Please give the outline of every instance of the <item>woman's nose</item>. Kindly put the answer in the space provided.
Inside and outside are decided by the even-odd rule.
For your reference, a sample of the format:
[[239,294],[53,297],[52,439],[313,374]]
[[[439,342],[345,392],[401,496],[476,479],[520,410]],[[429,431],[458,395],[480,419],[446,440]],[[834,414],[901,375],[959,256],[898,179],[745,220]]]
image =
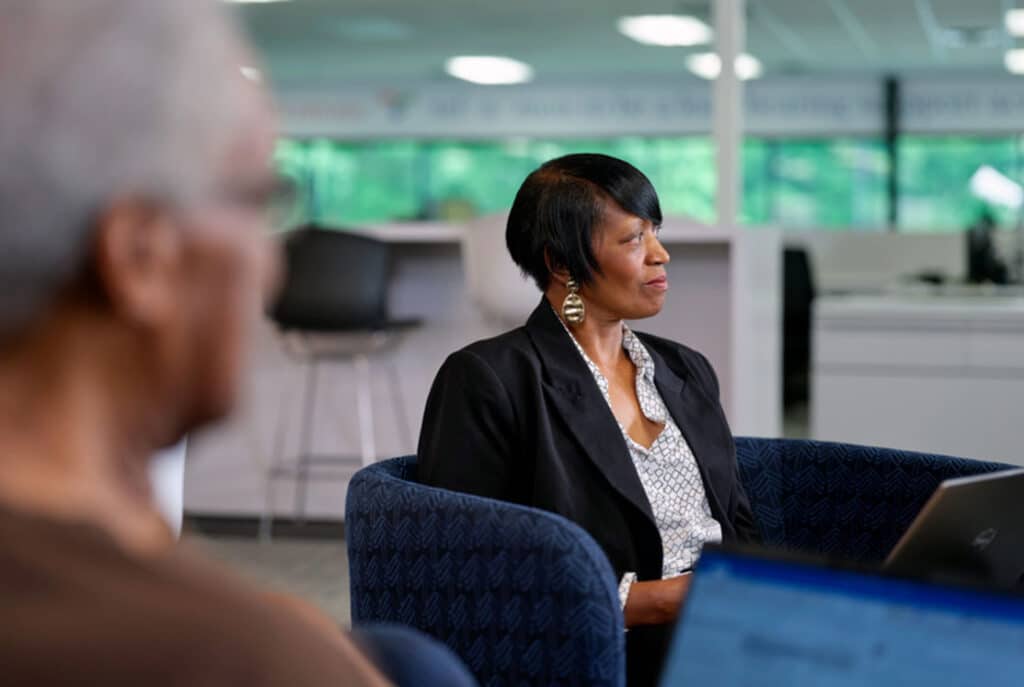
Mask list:
[[653,231],[648,235],[651,237],[648,246],[648,262],[652,264],[665,264],[670,262],[670,255]]

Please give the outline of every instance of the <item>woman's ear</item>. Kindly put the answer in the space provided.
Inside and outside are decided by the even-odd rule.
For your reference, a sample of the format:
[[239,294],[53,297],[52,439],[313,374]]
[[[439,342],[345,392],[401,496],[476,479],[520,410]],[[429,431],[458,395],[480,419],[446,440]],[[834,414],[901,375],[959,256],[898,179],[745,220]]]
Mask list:
[[544,258],[546,266],[554,281],[558,282],[564,288],[570,277],[568,270],[564,267],[556,267],[547,249],[544,250]]

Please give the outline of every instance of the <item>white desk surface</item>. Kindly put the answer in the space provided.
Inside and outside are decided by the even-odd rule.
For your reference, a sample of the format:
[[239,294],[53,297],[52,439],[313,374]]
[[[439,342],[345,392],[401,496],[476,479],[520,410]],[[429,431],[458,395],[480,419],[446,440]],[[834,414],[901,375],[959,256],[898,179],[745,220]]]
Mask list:
[[442,222],[417,221],[415,222],[399,222],[369,225],[355,229],[355,232],[390,243],[409,243],[442,244],[461,243],[464,228],[462,224]]
[[1024,316],[1024,292],[1016,287],[978,287],[973,289],[961,287],[943,291],[913,291],[901,290],[875,295],[827,296],[818,298],[815,303],[815,315],[824,320],[853,318],[926,320],[931,319],[982,320],[1001,319],[1021,320]]

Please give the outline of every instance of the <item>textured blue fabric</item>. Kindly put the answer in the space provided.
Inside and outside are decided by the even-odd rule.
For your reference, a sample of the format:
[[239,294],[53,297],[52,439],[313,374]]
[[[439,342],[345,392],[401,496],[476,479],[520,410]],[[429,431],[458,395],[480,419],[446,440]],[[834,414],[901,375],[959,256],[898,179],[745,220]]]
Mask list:
[[359,471],[350,483],[346,507],[346,537],[348,541],[353,623],[392,622],[412,626],[444,642],[464,661],[482,685],[623,685],[625,677],[625,642],[614,574],[605,556],[589,535],[564,518],[542,511],[423,486],[411,481],[415,459],[401,458],[382,462]]
[[450,649],[435,640],[405,626],[382,624],[362,625],[352,633],[353,639],[366,653],[391,683],[398,687],[476,687],[476,681]]
[[1010,468],[1004,464],[881,448],[802,440],[736,438],[737,456],[741,478],[750,500],[754,516],[766,545],[869,562],[882,560],[897,542],[940,482],[946,479]]
[[[448,644],[485,687],[512,685],[624,685],[625,675],[623,624],[613,571],[601,550],[586,532],[563,518],[543,511],[428,487],[414,483],[415,457],[385,461],[359,471],[349,485],[346,513],[353,623],[392,622],[414,627]],[[1008,468],[1002,464],[887,449],[800,440],[736,438],[739,472],[766,545],[868,561],[883,559],[942,479]]]

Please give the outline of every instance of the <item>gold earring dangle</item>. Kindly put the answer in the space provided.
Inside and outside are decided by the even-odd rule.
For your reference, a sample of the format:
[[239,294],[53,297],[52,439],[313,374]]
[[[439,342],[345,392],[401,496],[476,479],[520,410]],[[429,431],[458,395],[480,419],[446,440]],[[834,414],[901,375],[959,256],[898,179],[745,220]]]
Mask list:
[[578,293],[579,287],[578,283],[573,278],[569,278],[566,284],[568,293],[563,302],[561,312],[563,317],[566,322],[572,325],[579,325],[585,320],[585,305]]

